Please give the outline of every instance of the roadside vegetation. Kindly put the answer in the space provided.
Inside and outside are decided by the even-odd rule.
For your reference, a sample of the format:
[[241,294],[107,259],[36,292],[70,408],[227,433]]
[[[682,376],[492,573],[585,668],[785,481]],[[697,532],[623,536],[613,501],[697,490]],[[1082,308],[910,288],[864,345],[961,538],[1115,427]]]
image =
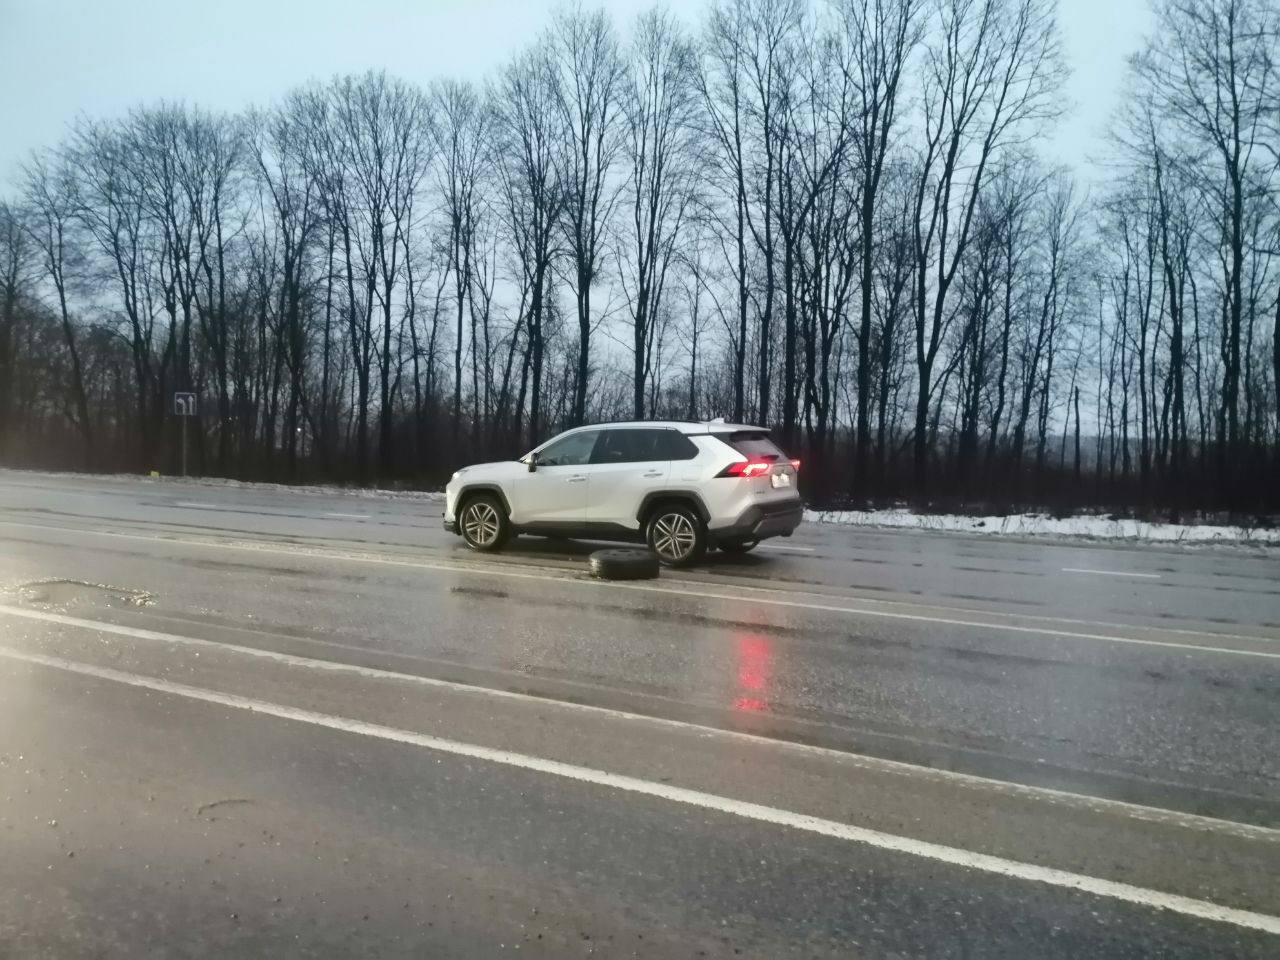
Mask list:
[[423,86],[377,72],[316,82],[242,115],[216,115],[195,104],[148,103],[118,118],[86,118],[30,160],[0,206],[0,463],[17,466],[176,472],[182,461],[174,392],[197,394],[186,443],[191,472],[232,478],[438,487],[459,463],[516,455],[566,425],[621,418],[724,418],[770,425],[802,469],[809,499],[834,506],[907,501],[926,509],[1099,507],[1175,518],[1206,509],[1259,516],[1280,511],[1280,226],[1276,187],[1280,150],[1280,7],[1272,0],[1158,0],[1155,32],[1132,61],[1099,187],[1089,191],[1048,151],[1066,74],[1052,0],[719,0],[686,17],[656,9],[625,25],[588,9],[567,8],[480,85],[442,78]]

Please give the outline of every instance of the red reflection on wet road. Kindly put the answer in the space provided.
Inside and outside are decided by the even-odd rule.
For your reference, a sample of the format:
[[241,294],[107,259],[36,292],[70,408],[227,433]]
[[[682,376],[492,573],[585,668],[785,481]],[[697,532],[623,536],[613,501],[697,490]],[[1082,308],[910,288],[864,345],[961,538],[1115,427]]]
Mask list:
[[766,709],[768,689],[772,674],[772,646],[768,639],[751,635],[742,635],[737,638],[736,650],[738,670],[737,683],[740,694],[733,702],[734,709],[749,712],[758,712]]

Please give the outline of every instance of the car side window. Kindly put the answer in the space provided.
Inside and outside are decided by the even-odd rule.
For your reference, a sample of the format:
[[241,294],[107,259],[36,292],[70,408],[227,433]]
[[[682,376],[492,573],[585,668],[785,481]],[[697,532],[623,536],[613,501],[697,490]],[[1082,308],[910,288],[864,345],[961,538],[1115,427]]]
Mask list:
[[577,466],[591,463],[592,452],[600,435],[600,431],[588,431],[572,434],[556,441],[538,452],[538,465],[553,466]]
[[694,459],[699,451],[694,443],[678,431],[666,428],[645,429],[641,428],[606,430],[597,445],[591,463],[597,464],[667,461]]
[[653,429],[619,429],[605,431],[601,441],[597,446],[592,460],[592,464],[609,464],[659,461],[670,459],[663,451],[663,435],[668,431]]

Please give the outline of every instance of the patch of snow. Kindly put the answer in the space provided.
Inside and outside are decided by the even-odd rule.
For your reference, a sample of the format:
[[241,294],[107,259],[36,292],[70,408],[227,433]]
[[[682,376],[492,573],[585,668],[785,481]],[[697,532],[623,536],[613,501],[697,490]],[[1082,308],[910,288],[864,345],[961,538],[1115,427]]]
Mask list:
[[973,516],[949,514],[917,514],[905,509],[888,509],[871,511],[805,511],[805,520],[810,522],[971,533],[971,534],[1046,537],[1074,537],[1107,540],[1126,540],[1185,543],[1203,543],[1220,542],[1280,545],[1280,530],[1201,524],[1176,524],[1097,516],[1080,516],[1060,519],[1041,514],[1020,514],[1004,516]]

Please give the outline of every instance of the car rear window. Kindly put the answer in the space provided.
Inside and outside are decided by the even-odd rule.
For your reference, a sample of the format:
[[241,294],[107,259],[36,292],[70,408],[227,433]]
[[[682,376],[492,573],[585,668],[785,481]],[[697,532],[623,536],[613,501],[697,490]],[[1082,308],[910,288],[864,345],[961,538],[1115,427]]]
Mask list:
[[768,434],[763,432],[738,432],[729,434],[717,434],[718,438],[746,457],[773,460],[786,459],[786,455],[772,442]]

